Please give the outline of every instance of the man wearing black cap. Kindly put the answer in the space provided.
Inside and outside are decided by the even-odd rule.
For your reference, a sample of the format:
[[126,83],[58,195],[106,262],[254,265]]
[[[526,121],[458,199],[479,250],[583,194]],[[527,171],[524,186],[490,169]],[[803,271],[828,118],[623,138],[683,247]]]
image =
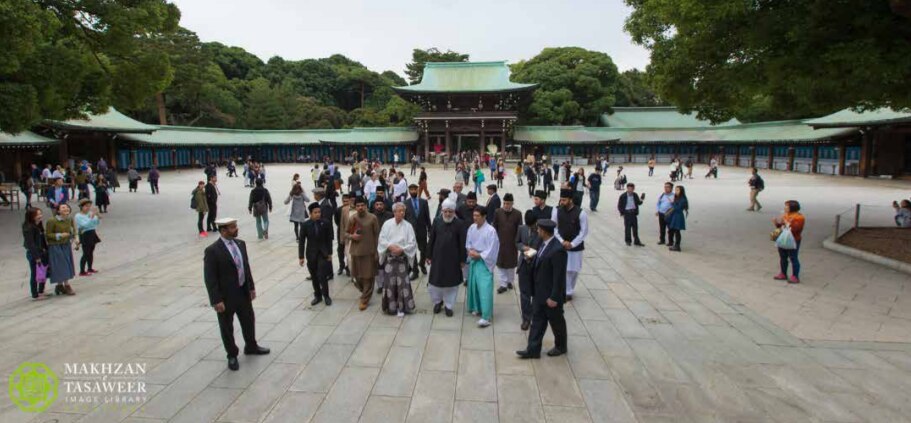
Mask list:
[[[451,191],[447,189],[443,188],[437,193],[439,202],[437,210],[435,216],[433,220],[434,222],[442,216],[443,207],[442,209],[443,204],[449,197]],[[453,200],[453,205],[455,205],[455,200]]]
[[513,195],[510,193],[505,193],[503,200],[503,207],[497,210],[492,225],[497,233],[500,247],[498,253],[496,265],[497,274],[499,281],[498,294],[504,293],[509,289],[513,289],[513,283],[515,279],[516,269],[518,265],[518,252],[516,242],[518,230],[522,223],[522,214],[513,208]]
[[537,175],[533,166],[529,165],[525,167],[524,171],[527,181],[529,196],[534,196],[535,190],[535,186],[537,182]]
[[636,246],[645,246],[640,241],[638,234],[638,219],[639,209],[644,198],[644,192],[641,197],[635,193],[635,184],[629,182],[626,186],[626,192],[620,195],[618,202],[618,210],[624,220],[625,240],[627,246],[631,246],[634,242]]
[[534,220],[535,222],[540,219],[551,219],[553,216],[553,207],[546,204],[547,193],[543,190],[536,190],[533,199],[534,207],[530,209],[533,213]]
[[577,279],[582,266],[582,258],[584,247],[584,242],[588,233],[587,213],[573,203],[573,189],[561,189],[560,194],[559,207],[554,210],[552,219],[557,223],[557,230],[554,236],[563,246],[567,253],[566,295],[565,300],[571,301]]
[[420,198],[419,190],[419,186],[415,184],[411,184],[408,188],[409,197],[405,200],[406,210],[405,219],[411,224],[414,231],[420,256],[420,260],[415,256],[415,262],[412,266],[412,273],[410,279],[415,280],[418,276],[418,267],[423,274],[427,274],[425,263],[426,257],[427,240],[431,224],[428,201]]
[[477,207],[477,195],[473,192],[469,192],[466,197],[465,205],[457,206],[457,217],[462,220],[470,222],[472,220],[473,212]]
[[245,243],[237,238],[238,233],[237,220],[232,218],[223,218],[215,221],[220,237],[204,251],[204,279],[210,302],[217,314],[221,337],[227,354],[229,370],[236,371],[240,367],[237,358],[239,351],[235,343],[233,322],[235,313],[238,318],[245,343],[244,355],[262,355],[269,354],[269,349],[259,346],[255,337],[254,314],[252,302],[256,297],[256,293],[249,260]]
[[381,201],[385,203],[385,210],[391,210],[392,206],[392,201],[387,197],[386,193],[386,189],[381,185],[377,185],[375,190],[376,194],[374,201],[367,205],[371,209],[373,209],[373,205],[378,201]]
[[486,217],[488,224],[492,225],[495,215],[496,210],[501,207],[501,202],[500,198],[497,193],[497,184],[489,184],[487,187],[487,192],[490,197],[485,208],[487,213]]
[[541,244],[532,262],[533,283],[531,287],[532,305],[532,321],[526,349],[517,351],[517,355],[522,359],[540,358],[543,339],[549,324],[555,336],[555,347],[547,352],[547,356],[558,356],[567,353],[567,335],[566,324],[563,313],[563,307],[567,278],[567,252],[555,237],[555,229],[558,225],[553,220],[547,219],[542,219],[537,222],[537,229]]
[[321,206],[315,202],[309,205],[310,218],[304,222],[299,235],[299,266],[307,265],[314,291],[314,298],[310,305],[315,305],[325,300],[327,307],[333,303],[329,296],[328,281],[331,274],[332,261],[332,227],[326,224],[321,218]]

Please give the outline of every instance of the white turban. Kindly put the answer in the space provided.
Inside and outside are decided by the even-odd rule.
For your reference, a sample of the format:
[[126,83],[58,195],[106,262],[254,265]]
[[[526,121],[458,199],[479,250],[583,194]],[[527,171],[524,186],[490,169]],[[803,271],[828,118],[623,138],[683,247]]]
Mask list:
[[450,199],[446,199],[442,204],[442,209],[447,210],[455,210],[456,208],[456,202]]

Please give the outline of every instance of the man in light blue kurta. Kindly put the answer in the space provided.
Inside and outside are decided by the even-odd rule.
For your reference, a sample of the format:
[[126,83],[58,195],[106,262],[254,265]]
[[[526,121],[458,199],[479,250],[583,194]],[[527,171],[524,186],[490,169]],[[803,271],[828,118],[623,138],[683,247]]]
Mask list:
[[466,239],[466,247],[468,258],[468,278],[467,305],[468,309],[474,316],[482,316],[477,323],[479,327],[489,326],[492,319],[493,299],[493,276],[499,249],[499,242],[496,230],[486,222],[486,209],[478,208],[473,211],[473,223],[469,228]]

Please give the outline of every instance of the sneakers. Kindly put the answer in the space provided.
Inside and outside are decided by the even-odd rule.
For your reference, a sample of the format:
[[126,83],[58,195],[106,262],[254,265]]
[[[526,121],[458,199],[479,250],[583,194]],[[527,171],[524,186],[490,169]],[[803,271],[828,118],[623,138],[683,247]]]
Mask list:
[[80,272],[78,275],[81,277],[86,277],[91,276],[91,273],[87,272]]
[[403,311],[399,311],[398,310],[397,317],[402,318],[406,315],[405,314]]
[[775,280],[787,280],[787,276],[785,274],[781,273],[780,273],[772,278]]
[[205,231],[201,231],[203,232],[199,232],[199,237],[204,238],[208,237],[208,233]]
[[796,284],[800,283],[799,278],[796,277],[796,276],[792,276],[788,279],[788,283],[792,284]]
[[92,274],[100,273],[97,270],[93,269],[89,269],[88,268],[87,273]]
[[481,318],[482,319],[479,319],[477,323],[478,327],[482,328],[490,326],[491,323],[485,319]]

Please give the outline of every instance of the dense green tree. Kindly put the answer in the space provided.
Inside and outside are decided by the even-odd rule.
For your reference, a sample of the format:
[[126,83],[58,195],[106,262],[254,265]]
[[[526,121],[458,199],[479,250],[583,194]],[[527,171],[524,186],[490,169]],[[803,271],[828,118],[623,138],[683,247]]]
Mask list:
[[911,106],[911,22],[907,0],[846,0],[827,2],[811,0],[777,1],[758,1],[726,0],[707,2],[692,0],[625,0],[634,10],[625,25],[635,42],[651,49],[651,64],[648,69],[658,95],[674,103],[684,112],[697,111],[699,116],[718,122],[764,110],[761,114],[768,117],[769,110],[781,118],[821,115],[846,107],[870,108],[884,106],[903,108]]
[[221,69],[225,77],[229,79],[253,79],[259,76],[265,64],[256,56],[239,47],[227,46],[217,42],[202,43],[202,50],[208,54]]
[[615,95],[616,99],[614,105],[618,107],[644,107],[664,106],[669,105],[659,97],[649,85],[647,74],[637,69],[632,69],[622,72],[619,76]]
[[138,106],[168,85],[173,75],[168,56],[158,51],[141,49],[143,42],[149,38],[175,31],[181,14],[176,7],[164,0],[0,0],[0,37],[4,42],[0,54],[0,126],[4,131],[17,132],[26,129],[43,119],[67,119],[105,111],[112,104],[122,107]]
[[511,66],[513,79],[517,82],[538,83],[531,102],[524,111],[525,119],[528,123],[548,125],[595,124],[602,113],[609,111],[614,102],[618,73],[616,66],[607,54],[576,47],[564,47],[560,48],[546,48],[538,55],[527,61],[521,61]]
[[244,128],[249,129],[287,129],[290,118],[288,113],[289,89],[281,89],[271,86],[268,80],[262,78],[258,78],[249,82],[249,89],[244,98],[244,107],[245,111],[242,123]]
[[423,75],[424,67],[427,62],[465,62],[469,61],[469,55],[456,52],[449,50],[442,52],[434,47],[425,50],[417,49],[413,49],[412,57],[412,61],[406,65],[405,72],[411,84],[419,83]]

